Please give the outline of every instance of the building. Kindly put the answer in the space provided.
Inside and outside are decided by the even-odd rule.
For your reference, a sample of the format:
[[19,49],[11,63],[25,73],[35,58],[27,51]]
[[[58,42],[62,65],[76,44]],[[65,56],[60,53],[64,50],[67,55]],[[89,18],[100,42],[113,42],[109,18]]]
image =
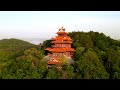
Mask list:
[[71,47],[72,41],[72,39],[68,36],[66,35],[69,33],[65,32],[65,28],[61,27],[63,28],[60,28],[58,32],[56,34],[58,35],[53,38],[52,39],[52,43],[51,41],[52,45],[52,46],[45,49],[46,50],[48,51],[48,55],[46,55],[50,57],[50,60],[47,62],[50,66],[52,64],[53,65],[62,61],[58,60],[61,58],[59,57],[65,56],[69,59],[72,59],[73,55],[74,55],[75,49]]

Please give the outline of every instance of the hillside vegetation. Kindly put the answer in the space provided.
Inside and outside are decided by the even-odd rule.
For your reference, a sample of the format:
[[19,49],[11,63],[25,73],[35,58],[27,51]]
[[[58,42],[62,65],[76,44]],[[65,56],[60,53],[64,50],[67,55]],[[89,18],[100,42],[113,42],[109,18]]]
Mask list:
[[42,43],[42,45],[36,45],[29,43],[28,42],[16,39],[6,39],[0,40],[0,78],[3,79],[120,79],[120,41],[116,40],[113,39],[108,36],[107,36],[102,33],[90,31],[91,32],[73,32],[69,33],[69,36],[73,39],[73,43],[72,45],[76,50],[76,51],[73,58],[75,62],[74,65],[59,64],[62,65],[62,68],[57,68],[55,67],[59,65],[54,66],[49,69],[45,66],[47,66],[46,62],[43,61],[43,58],[47,53],[44,49],[51,46],[51,40],[47,40]]
[[28,42],[16,39],[4,39],[0,40],[0,71],[5,68],[6,68],[6,66],[10,64],[12,62],[14,62],[17,57],[23,54],[24,50],[26,50],[32,47],[35,47],[35,45]]

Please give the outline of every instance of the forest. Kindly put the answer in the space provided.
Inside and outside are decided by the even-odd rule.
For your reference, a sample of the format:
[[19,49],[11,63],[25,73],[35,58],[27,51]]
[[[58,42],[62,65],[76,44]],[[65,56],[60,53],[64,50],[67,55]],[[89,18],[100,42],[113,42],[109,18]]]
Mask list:
[[56,69],[57,65],[52,66],[51,68],[47,68],[47,64],[43,59],[47,54],[47,53],[44,49],[51,46],[51,40],[47,40],[42,43],[38,44],[40,45],[35,45],[31,43],[21,40],[12,38],[10,39],[4,39],[0,40],[0,79],[120,79],[120,41],[118,40],[113,39],[103,33],[96,32],[92,31],[87,32],[73,31],[68,34],[73,40],[73,42],[72,47],[76,49],[73,59],[75,63],[73,64],[75,65],[61,64],[62,68],[57,68]]

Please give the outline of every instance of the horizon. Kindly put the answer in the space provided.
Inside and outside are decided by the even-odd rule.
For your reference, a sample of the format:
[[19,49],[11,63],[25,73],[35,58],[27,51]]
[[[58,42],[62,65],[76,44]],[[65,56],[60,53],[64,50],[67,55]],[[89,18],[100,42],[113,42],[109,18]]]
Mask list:
[[[43,41],[51,39],[51,38],[3,38],[3,39],[0,39],[0,40],[3,40],[3,39],[19,39],[19,40],[22,40],[37,45],[44,42]],[[114,40],[120,40],[120,39],[114,39]],[[111,38],[110,36],[105,34],[106,36],[109,36]],[[78,32],[78,31],[75,31],[75,32]],[[90,32],[90,31],[87,31],[87,32]],[[99,32],[99,33],[102,33],[102,32]],[[81,30],[80,32],[82,32]],[[95,32],[94,30],[93,32]],[[55,35],[55,36],[57,36]],[[104,34],[104,33],[103,34]],[[113,39],[113,38],[112,38]]]
[[39,39],[50,39],[56,35],[55,33],[63,26],[66,30],[66,32],[79,31],[87,32],[92,31],[96,32],[103,33],[107,36],[109,36],[114,39],[120,39],[120,11],[0,11],[0,40],[3,39],[15,38],[30,41],[31,39],[35,39],[39,41]]

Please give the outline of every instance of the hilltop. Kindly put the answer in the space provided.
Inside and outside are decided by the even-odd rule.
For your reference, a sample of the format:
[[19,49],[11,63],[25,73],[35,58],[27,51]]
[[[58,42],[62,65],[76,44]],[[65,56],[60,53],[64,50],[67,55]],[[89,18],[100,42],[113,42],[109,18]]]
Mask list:
[[73,65],[67,65],[63,64],[61,69],[57,69],[55,65],[49,69],[45,66],[47,66],[46,62],[43,62],[43,58],[45,57],[47,53],[44,49],[51,46],[51,40],[46,40],[40,45],[35,45],[25,41],[17,39],[6,39],[0,40],[0,78],[3,79],[120,79],[120,42],[119,40],[115,40],[107,36],[103,33],[95,32],[92,31],[88,32],[77,32],[73,31],[75,32],[71,32],[68,34],[73,40],[73,42],[72,47],[76,49],[73,59],[76,63],[72,66]]
[[1,49],[5,48],[3,49],[8,48],[18,48],[18,47],[22,49],[24,48],[22,47],[26,48],[27,47],[34,46],[34,44],[18,39],[12,38],[10,39],[4,39],[0,40],[0,49]]
[[17,39],[11,38],[13,39],[4,39],[0,40],[0,69],[4,67],[3,66],[7,65],[7,63],[9,63],[17,57],[21,55],[22,53],[23,55],[24,50],[26,50],[32,47],[35,47],[35,45],[25,41]]

